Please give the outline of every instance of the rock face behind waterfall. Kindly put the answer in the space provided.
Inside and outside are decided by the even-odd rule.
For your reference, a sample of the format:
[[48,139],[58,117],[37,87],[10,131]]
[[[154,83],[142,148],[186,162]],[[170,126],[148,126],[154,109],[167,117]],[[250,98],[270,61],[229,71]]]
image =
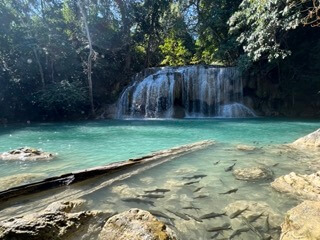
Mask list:
[[237,68],[231,67],[216,67],[197,65],[199,66],[168,67],[149,69],[143,74],[141,73],[136,76],[133,83],[123,92],[119,100],[118,113],[118,118],[139,118],[144,117],[148,118],[179,117],[212,117],[216,116],[223,117],[243,117],[254,116],[254,113],[248,108],[242,104],[243,96],[242,78]]

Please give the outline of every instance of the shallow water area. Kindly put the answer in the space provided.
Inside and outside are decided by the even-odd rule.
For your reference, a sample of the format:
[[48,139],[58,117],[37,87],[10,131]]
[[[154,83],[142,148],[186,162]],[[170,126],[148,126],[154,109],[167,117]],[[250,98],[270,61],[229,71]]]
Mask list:
[[[85,209],[121,212],[135,207],[151,211],[175,230],[180,239],[209,239],[214,236],[218,239],[228,238],[234,234],[233,239],[258,239],[255,233],[247,230],[241,217],[250,217],[253,210],[247,210],[245,206],[257,206],[254,211],[260,208],[260,216],[253,222],[254,226],[265,235],[269,235],[276,239],[279,235],[279,226],[286,211],[297,204],[297,200],[276,192],[270,186],[271,179],[252,182],[236,180],[232,173],[234,169],[249,167],[264,167],[273,172],[273,178],[295,171],[296,173],[309,174],[319,170],[318,155],[291,149],[283,145],[311,132],[319,127],[319,123],[315,121],[275,119],[185,119],[181,120],[161,120],[147,121],[141,120],[78,122],[80,123],[36,124],[28,126],[11,126],[1,129],[0,146],[2,151],[22,146],[38,147],[50,152],[59,153],[55,160],[37,162],[1,161],[0,166],[0,176],[4,177],[17,174],[30,174],[36,177],[25,181],[35,181],[46,177],[102,165],[148,154],[152,152],[203,140],[216,140],[216,145],[160,163],[151,164],[118,173],[108,177],[100,177],[77,184],[11,200],[0,205],[0,220],[43,209],[50,203],[61,200],[66,201],[80,198],[86,200]],[[240,204],[240,210],[245,210],[237,217],[231,218],[226,212],[234,204]],[[238,144],[246,144],[255,148],[251,152],[237,149]],[[207,218],[203,216],[214,213],[222,215]],[[225,229],[217,231],[216,226]],[[156,189],[165,189],[157,193]],[[237,228],[242,231],[234,233]]]
[[[274,178],[294,171],[301,174],[306,174],[317,171],[320,167],[313,164],[320,156],[315,153],[306,153],[276,144],[267,144],[261,145],[258,141],[250,144],[256,150],[248,151],[239,150],[236,143],[219,143],[202,150],[196,151],[160,164],[143,166],[144,167],[122,172],[111,177],[101,177],[91,180],[33,196],[27,196],[21,199],[14,200],[1,206],[0,215],[8,217],[24,214],[45,208],[52,201],[82,199],[87,201],[83,209],[120,212],[133,208],[138,208],[151,211],[161,220],[167,223],[178,235],[179,239],[220,239],[227,239],[238,229],[245,229],[241,216],[247,217],[259,214],[262,215],[252,222],[253,226],[266,236],[270,234],[273,239],[278,239],[280,231],[279,227],[287,210],[297,205],[299,201],[284,194],[278,193],[271,188],[270,184]],[[227,170],[233,165],[233,169],[259,166],[270,169],[274,174],[272,179],[263,180],[251,182],[236,180],[231,171]],[[253,213],[241,206],[244,212],[232,219],[226,212],[226,208],[236,203],[247,204],[250,208],[257,203],[262,206],[261,211]],[[254,232],[247,230],[236,235],[231,239],[259,239]],[[221,216],[208,218],[202,217],[213,212],[222,214]],[[215,227],[230,226],[230,229],[213,231]],[[227,193],[235,188],[235,192]],[[276,225],[276,229],[271,228]]]

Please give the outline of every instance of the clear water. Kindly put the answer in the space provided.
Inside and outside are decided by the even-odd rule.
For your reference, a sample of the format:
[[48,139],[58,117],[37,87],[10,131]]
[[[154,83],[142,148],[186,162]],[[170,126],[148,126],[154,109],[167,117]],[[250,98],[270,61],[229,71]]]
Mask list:
[[183,120],[154,120],[150,121],[140,120],[132,120],[122,121],[114,120],[68,123],[53,123],[22,125],[12,125],[0,128],[0,152],[24,146],[39,148],[45,151],[57,153],[58,157],[50,161],[33,162],[5,161],[0,162],[0,177],[9,176],[20,173],[40,173],[46,176],[51,176],[102,165],[144,155],[151,152],[202,140],[215,140],[221,143],[240,143],[249,144],[257,141],[260,145],[279,144],[293,141],[297,138],[313,131],[319,127],[319,121],[273,119],[185,119]]
[[[286,211],[300,202],[286,195],[278,193],[271,188],[270,183],[273,179],[255,182],[237,181],[231,171],[224,170],[236,162],[235,168],[262,166],[269,168],[274,172],[274,178],[293,172],[307,174],[320,170],[318,162],[319,154],[299,151],[284,147],[280,144],[290,142],[319,128],[319,121],[313,121],[276,119],[186,119],[188,120],[120,121],[108,121],[55,124],[40,124],[28,126],[18,126],[2,129],[1,142],[1,150],[27,145],[59,153],[59,158],[48,162],[34,163],[3,162],[0,169],[2,176],[15,173],[44,171],[49,175],[96,166],[145,154],[158,150],[201,140],[210,139],[217,140],[216,144],[205,149],[187,154],[156,166],[150,165],[130,171],[125,171],[110,177],[99,177],[82,183],[64,187],[32,196],[27,196],[0,204],[0,220],[46,208],[49,203],[60,200],[72,200],[80,198],[86,200],[84,209],[122,212],[134,207],[147,210],[157,210],[172,218],[173,228],[181,239],[192,239],[201,240],[210,239],[215,235],[207,230],[230,222],[233,230],[220,231],[216,239],[227,239],[236,229],[241,218],[230,219],[227,215],[198,222],[193,219],[185,220],[171,213],[167,209],[197,217],[213,212],[224,212],[227,206],[237,201],[252,201],[266,204],[280,219],[279,227]],[[170,190],[161,198],[155,199],[141,196],[145,190],[152,190],[156,188],[164,188]],[[237,235],[234,239],[259,239],[251,230]],[[236,150],[237,144],[246,144],[257,147],[256,151],[248,152]],[[124,201],[127,197],[153,201],[154,206],[148,204]],[[252,224],[258,229],[264,225],[267,217],[263,216]],[[201,179],[184,179],[197,174],[207,175]],[[219,194],[235,188],[239,190],[235,193],[223,195]],[[274,218],[268,217],[269,224],[276,224]],[[200,209],[183,209],[189,206],[193,206]],[[279,233],[273,233],[273,239],[277,239]],[[170,224],[170,220],[164,218],[160,219]],[[184,184],[191,181],[197,181],[189,185]],[[200,186],[201,190],[194,192]],[[196,198],[201,195],[206,197]]]
[[[234,143],[218,143],[205,149],[190,153],[155,166],[151,164],[128,171],[124,171],[110,176],[100,177],[77,184],[52,190],[31,196],[30,195],[0,204],[0,221],[13,216],[22,215],[44,209],[49,204],[56,201],[66,201],[84,198],[86,202],[82,210],[100,210],[110,212],[120,212],[135,208],[159,211],[172,219],[157,217],[172,227],[180,239],[189,240],[228,239],[233,232],[239,228],[243,228],[241,216],[249,216],[246,214],[265,214],[251,224],[261,232],[267,220],[269,226],[276,225],[278,230],[268,230],[274,239],[279,239],[280,230],[279,226],[283,221],[285,213],[300,202],[288,196],[274,191],[270,185],[272,179],[253,182],[240,181],[235,179],[231,171],[224,170],[236,162],[234,169],[247,167],[262,166],[271,169],[274,173],[274,178],[287,174],[293,171],[302,174],[307,174],[320,170],[320,166],[312,163],[319,160],[319,155],[299,151],[278,145],[255,142],[250,144],[257,147],[256,151],[249,152],[239,151]],[[232,219],[228,216],[205,219],[200,222],[193,219],[185,220],[172,213],[168,209],[174,212],[199,218],[203,215],[213,212],[223,213],[228,205],[238,201],[246,201],[250,207],[255,203],[266,204],[268,208],[258,211],[247,210],[237,218]],[[145,191],[157,189],[155,188],[167,189],[162,198],[154,199],[144,195]],[[238,240],[249,240],[260,239],[251,231],[246,231],[231,239]],[[227,223],[232,225],[232,230],[219,231],[219,235],[214,239],[215,233],[207,232],[210,228],[220,226]],[[149,204],[136,202],[125,202],[127,198],[141,199],[153,202],[153,206]],[[184,178],[200,174],[205,175],[202,179],[186,179]],[[239,190],[235,193],[223,195],[219,194],[235,188]],[[97,236],[89,233],[90,239],[97,239]],[[192,206],[198,209],[183,209]],[[186,185],[189,181],[195,181],[195,183]],[[269,210],[273,212],[268,218]],[[194,191],[201,187],[199,191]]]

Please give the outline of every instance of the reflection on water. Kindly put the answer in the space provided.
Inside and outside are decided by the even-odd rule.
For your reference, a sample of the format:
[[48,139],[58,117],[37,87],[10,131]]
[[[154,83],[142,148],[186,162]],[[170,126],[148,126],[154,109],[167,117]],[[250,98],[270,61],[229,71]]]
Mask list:
[[[279,236],[279,226],[287,210],[298,204],[297,200],[292,199],[286,195],[275,192],[270,186],[272,179],[253,182],[240,181],[234,178],[231,168],[236,169],[257,166],[262,166],[271,170],[275,178],[293,171],[304,174],[310,171],[310,163],[319,157],[312,154],[297,151],[281,146],[263,146],[258,142],[254,142],[256,149],[252,151],[241,151],[237,149],[235,144],[225,144],[219,143],[212,147],[185,155],[152,168],[147,168],[143,171],[137,171],[135,175],[119,178],[115,181],[110,181],[105,178],[99,178],[80,185],[69,186],[56,191],[56,196],[52,191],[34,198],[27,197],[30,202],[21,205],[18,199],[15,206],[6,208],[2,210],[3,215],[14,215],[19,212],[35,209],[43,204],[43,208],[51,201],[81,198],[87,201],[86,208],[92,210],[110,210],[121,212],[136,207],[141,209],[148,210],[175,230],[181,239],[228,239],[231,235],[231,239],[264,239],[270,237],[277,240]],[[319,166],[313,165],[312,172],[320,170]]]

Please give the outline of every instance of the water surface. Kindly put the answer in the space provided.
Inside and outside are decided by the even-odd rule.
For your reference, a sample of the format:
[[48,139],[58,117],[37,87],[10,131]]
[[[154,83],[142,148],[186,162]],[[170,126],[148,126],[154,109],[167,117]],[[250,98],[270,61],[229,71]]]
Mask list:
[[46,176],[51,176],[102,165],[148,154],[151,152],[202,140],[215,140],[220,143],[244,144],[257,143],[261,145],[286,143],[315,130],[320,126],[318,121],[275,119],[185,119],[181,120],[129,120],[123,121],[113,120],[69,123],[51,123],[24,125],[12,125],[0,128],[0,152],[20,147],[28,146],[59,154],[55,160],[38,162],[4,161],[0,162],[0,177],[9,176],[20,173],[40,173]]

